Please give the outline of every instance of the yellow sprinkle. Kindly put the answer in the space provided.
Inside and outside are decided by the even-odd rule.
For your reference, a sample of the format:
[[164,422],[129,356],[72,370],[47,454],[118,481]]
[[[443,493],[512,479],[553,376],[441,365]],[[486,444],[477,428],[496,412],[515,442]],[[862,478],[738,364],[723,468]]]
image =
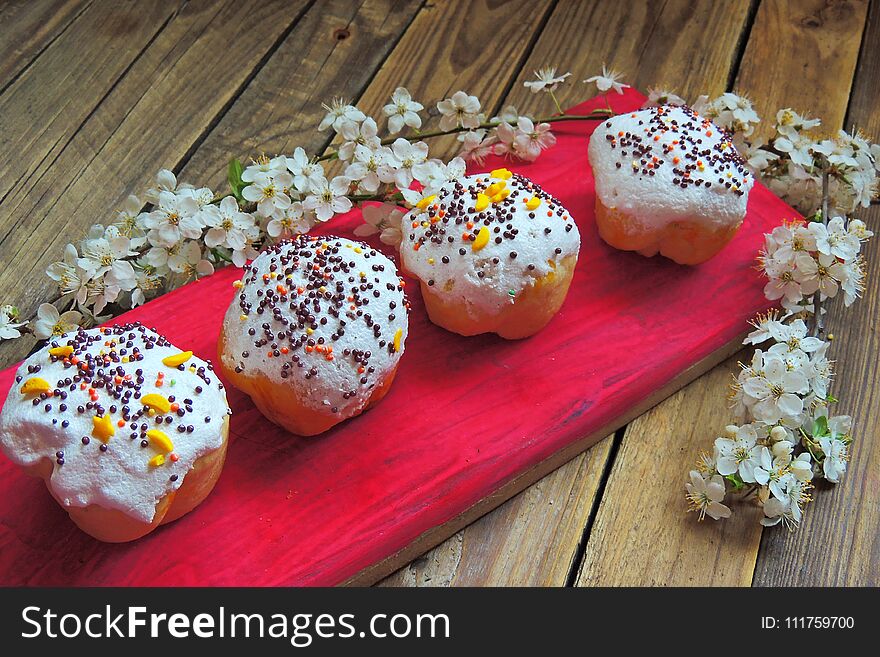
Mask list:
[[498,203],[502,201],[507,198],[510,194],[510,189],[503,189],[492,197],[491,199],[493,203]]
[[435,263],[435,259],[433,258],[428,258],[427,262],[432,265]]
[[92,435],[106,444],[115,433],[115,429],[109,415],[104,415],[103,417],[93,416],[93,426]]
[[190,372],[194,372],[196,371],[196,367],[194,365],[190,365],[188,369],[189,369]]
[[482,193],[478,193],[475,205],[475,211],[480,212],[487,208],[490,200],[488,196]]
[[73,347],[69,345],[65,346],[50,348],[48,351],[51,356],[60,357],[65,357],[71,355],[73,352]]
[[165,463],[165,456],[162,454],[157,454],[149,460],[149,465],[152,467],[159,467]]
[[321,286],[318,291],[321,293],[322,293],[326,292],[326,288],[325,286]]
[[402,329],[398,328],[394,335],[393,342],[394,351],[397,352],[400,350],[400,346],[403,333]]
[[50,391],[50,386],[49,382],[39,377],[31,377],[25,381],[19,391],[23,394],[38,394]]
[[541,199],[534,196],[526,202],[526,207],[530,210],[534,210],[539,207],[541,203]]
[[162,395],[155,393],[150,393],[140,398],[142,404],[158,412],[167,413],[170,411],[170,402]]
[[310,327],[306,328],[307,335],[309,335],[313,334],[314,330],[311,328]]
[[238,289],[243,287],[243,282],[239,279],[240,280],[235,280],[232,284],[234,288]]
[[165,453],[173,452],[174,448],[172,441],[163,431],[156,429],[151,429],[146,432],[146,434],[153,446]]
[[357,253],[362,253],[362,249],[359,247],[354,247],[354,252]]
[[497,195],[502,190],[506,187],[506,181],[500,181],[489,185],[485,191],[485,194],[490,197]]
[[345,244],[345,248],[347,248],[351,249],[352,247],[352,245],[350,244]]
[[191,351],[185,351],[163,358],[162,363],[169,367],[176,367],[190,359],[194,353]]
[[240,317],[240,321],[245,321],[247,319],[247,315],[241,314]]
[[274,278],[273,279],[277,277],[277,273],[275,272],[273,272],[269,274],[270,278]]
[[422,227],[427,228],[430,226],[430,223],[426,221],[423,221],[421,224]]
[[416,205],[418,209],[422,210],[426,209],[428,205],[432,203],[436,197],[436,195],[431,195],[420,200]]
[[128,356],[123,356],[122,358],[122,362],[124,363],[128,363],[130,360]]
[[471,245],[473,251],[478,251],[485,247],[489,241],[490,233],[488,227],[484,226],[480,228],[478,235]]
[[490,177],[495,178],[499,178],[505,180],[511,178],[512,172],[506,168],[501,168],[490,171]]

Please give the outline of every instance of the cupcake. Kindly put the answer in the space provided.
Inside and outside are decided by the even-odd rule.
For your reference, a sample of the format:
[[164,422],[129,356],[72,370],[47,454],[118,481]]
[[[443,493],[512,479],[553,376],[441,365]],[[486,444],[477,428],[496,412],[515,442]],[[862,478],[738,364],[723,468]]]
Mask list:
[[72,332],[56,338],[21,364],[0,415],[0,446],[6,455],[29,474],[43,478],[50,492],[80,528],[97,539],[110,542],[132,541],[191,511],[207,497],[218,478],[225,459],[230,413],[225,392],[210,363],[172,345],[167,339],[138,323]]
[[580,242],[579,232],[572,217],[559,201],[528,179],[504,168],[489,173],[467,176],[444,184],[436,193],[424,198],[402,220],[401,260],[404,270],[418,279],[428,314],[432,322],[450,331],[467,336],[485,333],[495,333],[506,339],[526,338],[541,330],[559,310],[565,298],[574,273]]
[[403,353],[408,329],[408,307],[403,284],[392,261],[365,244],[338,237],[304,235],[272,246],[245,268],[243,278],[235,283],[237,292],[224,318],[219,343],[219,366],[229,382],[250,396],[257,407],[268,419],[294,433],[306,436],[318,434],[376,404],[388,392]]
[[680,264],[698,264],[716,255],[735,235],[745,216],[748,196],[754,181],[745,161],[737,152],[727,133],[688,107],[660,106],[616,116],[603,122],[592,135],[589,146],[589,158],[595,181],[597,226],[602,239],[615,248],[637,252],[649,257],[658,253]]

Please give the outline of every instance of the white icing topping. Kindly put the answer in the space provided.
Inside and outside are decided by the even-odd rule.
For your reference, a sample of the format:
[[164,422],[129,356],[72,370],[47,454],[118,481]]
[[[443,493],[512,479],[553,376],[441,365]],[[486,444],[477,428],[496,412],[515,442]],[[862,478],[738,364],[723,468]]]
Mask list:
[[[48,485],[65,506],[82,507],[92,504],[122,512],[148,524],[154,519],[156,503],[168,493],[179,488],[196,459],[222,446],[221,426],[229,411],[224,388],[208,363],[192,355],[183,365],[183,372],[162,363],[162,359],[182,352],[162,337],[137,323],[105,329],[82,330],[59,336],[21,364],[0,415],[0,445],[8,457],[21,466],[31,466],[48,457],[54,463]],[[173,398],[183,412],[182,418],[175,412],[151,414],[141,399],[152,393]],[[114,433],[101,451],[102,441],[95,434],[94,417],[105,416]],[[32,378],[48,382],[52,396],[21,392],[22,386]],[[161,429],[173,444],[173,452],[167,452],[146,437],[146,430]],[[49,348],[72,345],[75,349],[69,357],[50,355]],[[163,465],[151,466],[149,461],[161,453],[165,458]],[[162,387],[157,386],[159,372],[164,375]],[[122,428],[117,424],[127,416]]]
[[408,330],[408,311],[402,283],[393,262],[367,245],[342,238],[302,236],[278,244],[258,256],[246,269],[240,289],[226,314],[224,329],[228,347],[222,357],[225,366],[246,376],[257,374],[279,384],[294,388],[301,403],[311,408],[349,418],[366,405],[375,386],[395,368],[403,352]]
[[[499,169],[497,175],[479,174],[444,183],[430,204],[410,211],[402,220],[401,258],[405,268],[431,287],[434,292],[459,304],[472,317],[480,311],[494,314],[499,312],[539,278],[549,273],[555,264],[568,256],[578,254],[580,243],[579,232],[573,219],[560,202],[525,177]],[[505,199],[489,203],[485,210],[477,211],[478,194],[484,193],[489,186],[502,184],[509,194]],[[488,241],[480,249],[480,232],[488,233]],[[530,210],[525,203],[533,199],[541,202]]]
[[695,219],[716,227],[736,225],[745,217],[748,193],[755,181],[725,132],[687,107],[661,106],[619,115],[602,122],[593,133],[589,147],[589,156],[598,197],[606,207],[623,211],[647,227],[660,228],[676,220]]

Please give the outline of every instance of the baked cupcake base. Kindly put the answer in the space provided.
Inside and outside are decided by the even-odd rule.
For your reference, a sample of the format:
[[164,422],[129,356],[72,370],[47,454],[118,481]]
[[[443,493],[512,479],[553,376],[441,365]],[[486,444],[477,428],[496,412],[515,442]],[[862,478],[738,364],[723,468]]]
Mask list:
[[165,495],[157,502],[155,515],[151,523],[142,522],[121,511],[93,504],[83,507],[66,506],[52,490],[48,480],[55,468],[52,459],[46,458],[31,466],[22,468],[26,474],[43,479],[53,496],[80,529],[100,541],[114,543],[129,542],[145,536],[159,526],[177,520],[197,507],[210,493],[216,484],[224,465],[228,441],[229,418],[225,417],[221,430],[222,443],[219,448],[198,458],[186,475],[180,488]]
[[295,389],[272,382],[269,378],[256,373],[252,374],[238,373],[225,366],[222,354],[231,350],[226,341],[225,331],[221,329],[218,344],[218,350],[220,355],[218,369],[228,381],[232,385],[248,395],[262,414],[273,423],[295,434],[302,436],[313,436],[328,430],[340,422],[360,414],[380,401],[390,389],[396,374],[397,366],[375,386],[365,405],[359,410],[351,415],[342,416],[328,412],[324,413],[304,405]]
[[432,322],[450,331],[466,336],[471,336],[484,333],[495,333],[501,337],[512,340],[530,337],[546,326],[563,304],[573,277],[577,259],[577,255],[569,255],[555,263],[555,268],[526,288],[517,297],[515,303],[508,305],[499,313],[491,314],[478,308],[464,309],[454,297],[442,296],[424,282],[419,282],[428,315]]
[[660,254],[682,265],[695,265],[706,261],[715,256],[734,237],[741,223],[715,228],[706,225],[704,220],[678,220],[656,228],[645,227],[630,215],[617,209],[607,208],[597,196],[596,201],[596,222],[599,233],[603,240],[611,246],[621,250],[634,251],[644,256],[649,257]]

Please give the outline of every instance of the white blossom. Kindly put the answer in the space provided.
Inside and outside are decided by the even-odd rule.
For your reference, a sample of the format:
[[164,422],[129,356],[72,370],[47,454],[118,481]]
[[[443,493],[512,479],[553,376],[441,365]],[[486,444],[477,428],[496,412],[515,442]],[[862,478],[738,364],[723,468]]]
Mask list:
[[358,145],[355,150],[353,162],[345,169],[344,175],[352,181],[357,183],[358,189],[364,192],[373,193],[377,191],[381,183],[394,181],[389,164],[394,157],[390,149],[383,147],[373,150],[363,145]]
[[807,296],[818,291],[826,297],[834,297],[838,290],[838,282],[843,276],[841,266],[833,256],[820,253],[817,258],[805,253],[800,253],[795,257],[796,270],[794,274],[795,279],[800,283],[802,292]]
[[213,205],[206,207],[203,211],[203,219],[209,229],[204,236],[205,245],[210,248],[223,247],[234,250],[243,249],[246,239],[246,233],[254,224],[254,219],[250,214],[241,212],[235,198],[227,195],[217,206]]
[[[277,239],[283,239],[295,236],[302,233],[306,233],[311,227],[310,223],[306,218],[302,203],[298,201],[294,201],[291,206],[270,220],[267,225],[266,231],[270,237]],[[243,245],[238,249],[242,251],[247,240],[245,239]]]
[[534,72],[537,79],[524,82],[524,86],[529,89],[532,93],[538,93],[542,91],[551,92],[555,91],[564,80],[571,75],[570,71],[558,76],[556,67],[545,67]]
[[323,131],[331,127],[338,133],[343,126],[350,123],[363,121],[366,117],[362,111],[341,98],[334,98],[329,105],[321,104],[327,113],[320,123],[318,129]]
[[460,127],[472,130],[478,128],[481,122],[480,117],[480,102],[478,98],[463,91],[457,91],[452,96],[437,103],[437,108],[441,115],[440,124],[440,129],[445,131]]
[[764,360],[763,371],[747,378],[743,385],[743,392],[753,400],[752,411],[757,419],[772,425],[784,418],[796,418],[803,412],[803,400],[799,395],[806,394],[809,390],[809,384],[802,371],[789,371],[781,358],[770,357]]
[[402,239],[401,223],[404,213],[398,208],[390,204],[381,204],[377,205],[365,205],[362,209],[362,215],[365,222],[354,229],[354,234],[359,237],[366,237],[378,233],[380,241],[391,246],[398,246]]
[[392,152],[389,158],[388,170],[380,169],[379,173],[387,179],[391,179],[399,189],[408,188],[413,181],[412,168],[427,161],[429,147],[425,142],[418,142],[412,143],[403,138],[399,138],[391,145]]
[[351,182],[349,178],[342,176],[336,176],[330,181],[323,179],[320,184],[313,184],[303,202],[303,208],[314,212],[318,221],[325,222],[337,214],[345,213],[352,208],[352,201],[346,196]]
[[648,98],[643,105],[644,108],[661,106],[665,105],[682,106],[687,104],[685,100],[671,91],[661,88],[648,87]]
[[257,204],[257,214],[263,217],[273,216],[277,212],[282,211],[290,206],[291,200],[288,194],[290,188],[293,184],[293,176],[285,170],[271,173],[263,172],[255,173],[250,185],[246,186],[242,191],[242,196],[247,200]]
[[599,91],[603,93],[612,90],[619,94],[623,94],[623,89],[630,86],[619,82],[619,80],[622,74],[612,70],[609,71],[603,63],[601,75],[595,75],[583,81],[588,84],[595,83]]
[[405,125],[415,129],[421,128],[422,120],[418,113],[424,109],[423,105],[413,100],[408,90],[403,87],[397,87],[391,97],[391,103],[383,107],[383,112],[388,118],[388,129],[389,133],[394,134],[399,133]]
[[18,329],[28,324],[28,322],[18,322],[19,314],[16,308],[10,305],[3,305],[0,309],[0,340],[14,339],[20,337],[21,333]]
[[752,474],[760,450],[757,444],[757,434],[754,427],[750,425],[739,426],[732,425],[726,429],[727,436],[717,438],[715,442],[716,468],[718,473],[725,476],[739,472],[741,478],[747,482],[753,482],[754,478]]
[[158,196],[157,206],[148,216],[145,221],[145,225],[149,230],[148,237],[151,244],[169,247],[179,242],[185,238],[196,239],[201,236],[203,225],[198,217],[200,208],[195,199],[190,196],[181,195],[168,191],[161,191]]
[[44,339],[48,339],[53,336],[59,336],[77,329],[80,325],[82,321],[82,316],[80,312],[73,310],[69,310],[61,314],[53,304],[44,303],[38,307],[36,319],[33,323],[34,334],[37,338]]
[[347,161],[351,160],[355,152],[356,147],[361,146],[374,150],[380,147],[381,141],[377,135],[378,129],[376,122],[368,116],[362,123],[348,123],[342,126],[339,132],[344,142],[337,151],[339,159],[343,161]]
[[319,163],[310,161],[303,148],[297,146],[292,157],[286,157],[286,166],[288,170],[293,176],[293,183],[297,190],[304,192],[308,190],[313,184],[317,184],[325,178],[323,166]]
[[687,496],[689,504],[689,511],[696,511],[699,515],[699,520],[703,520],[706,515],[714,519],[727,518],[731,513],[729,508],[721,503],[725,495],[724,480],[717,474],[706,479],[697,470],[691,470],[690,475],[690,482],[686,484]]

